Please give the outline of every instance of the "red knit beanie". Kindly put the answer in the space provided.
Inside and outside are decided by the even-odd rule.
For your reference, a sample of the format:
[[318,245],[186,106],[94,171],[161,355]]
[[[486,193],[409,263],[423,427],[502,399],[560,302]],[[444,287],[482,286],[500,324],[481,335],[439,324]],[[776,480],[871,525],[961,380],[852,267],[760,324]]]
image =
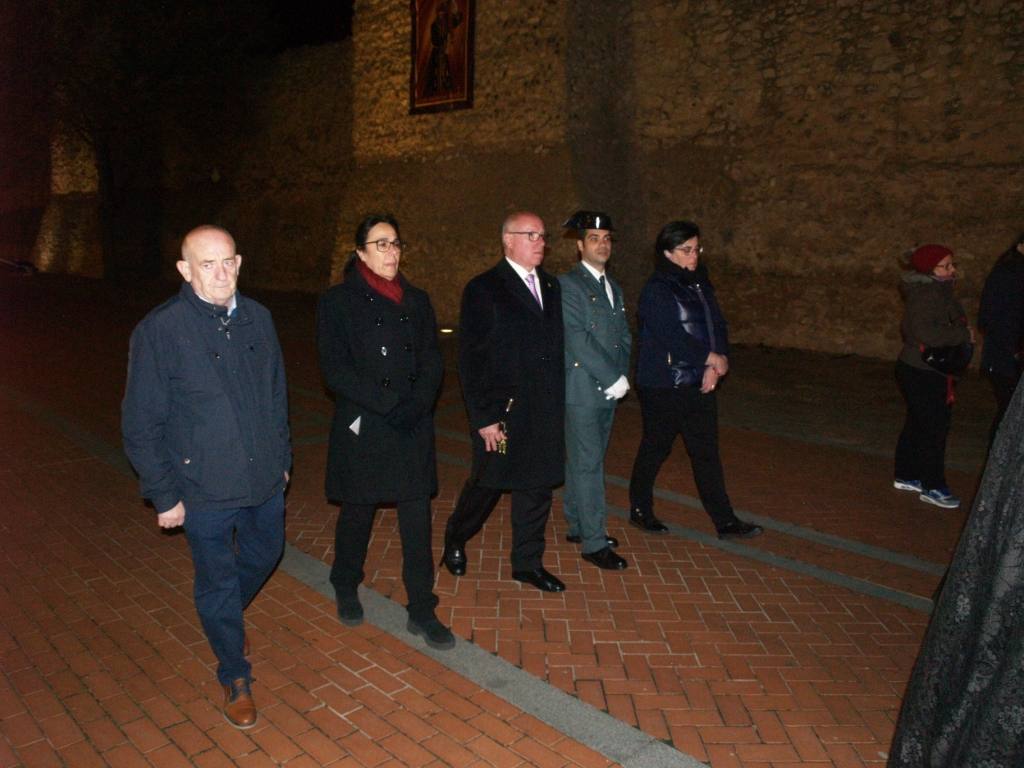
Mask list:
[[938,263],[948,256],[953,256],[953,251],[945,246],[937,244],[927,244],[919,247],[914,251],[911,257],[911,266],[918,272],[924,274],[931,274]]

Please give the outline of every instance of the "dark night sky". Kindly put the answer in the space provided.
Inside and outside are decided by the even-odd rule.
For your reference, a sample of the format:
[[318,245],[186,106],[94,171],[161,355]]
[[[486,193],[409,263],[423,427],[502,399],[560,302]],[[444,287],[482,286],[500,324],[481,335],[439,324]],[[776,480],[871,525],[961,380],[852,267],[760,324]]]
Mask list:
[[272,21],[279,29],[279,48],[284,49],[304,45],[314,45],[342,40],[351,35],[353,0],[270,0]]
[[[0,244],[31,242],[35,218],[22,215],[19,210],[40,210],[49,192],[49,135],[52,86],[61,76],[61,65],[75,70],[90,54],[54,56],[57,47],[63,55],[68,47],[88,51],[90,46],[102,52],[102,43],[93,42],[107,32],[98,19],[113,19],[127,35],[110,37],[119,41],[117,74],[127,77],[133,72],[144,72],[152,78],[147,85],[158,86],[168,67],[161,68],[161,57],[172,61],[200,60],[214,66],[216,56],[246,55],[258,58],[271,57],[295,47],[334,43],[351,37],[354,0],[218,0],[131,0],[131,5],[122,5],[125,0],[97,0],[83,20],[100,26],[66,38],[54,35],[53,14],[64,0],[51,0],[52,5],[34,0],[0,0]],[[103,97],[101,76],[88,93]],[[79,0],[69,6],[88,10],[93,0]],[[167,19],[170,26],[161,26],[157,19]],[[88,75],[73,80],[89,80]]]

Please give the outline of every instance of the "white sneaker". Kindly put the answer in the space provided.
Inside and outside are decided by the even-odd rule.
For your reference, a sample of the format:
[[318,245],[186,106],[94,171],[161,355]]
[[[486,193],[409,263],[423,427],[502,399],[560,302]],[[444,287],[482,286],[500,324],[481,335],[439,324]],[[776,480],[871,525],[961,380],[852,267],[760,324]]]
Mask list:
[[915,492],[920,493],[924,492],[921,482],[916,480],[906,480],[895,478],[893,484],[894,488],[898,490]]
[[960,506],[960,499],[951,494],[947,488],[936,488],[922,492],[919,496],[920,500],[945,509],[953,509]]

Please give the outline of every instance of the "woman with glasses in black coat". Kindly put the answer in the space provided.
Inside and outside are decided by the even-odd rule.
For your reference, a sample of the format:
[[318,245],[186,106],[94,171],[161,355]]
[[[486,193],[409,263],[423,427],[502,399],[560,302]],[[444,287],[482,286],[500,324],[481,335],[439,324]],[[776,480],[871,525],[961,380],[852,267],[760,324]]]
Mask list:
[[402,575],[408,598],[408,631],[422,636],[434,648],[454,647],[454,636],[435,616],[433,557],[431,547],[431,498],[437,490],[433,411],[441,385],[443,366],[438,344],[435,315],[427,294],[409,283],[398,269],[403,249],[398,223],[391,215],[369,215],[357,227],[355,250],[345,269],[343,282],[330,288],[320,300],[318,312],[318,345],[322,375],[336,402],[330,436],[325,484],[327,499],[341,506],[336,526],[335,557],[331,572],[340,621],[352,627],[363,622],[363,609],[357,595],[377,506],[396,506],[402,550]]

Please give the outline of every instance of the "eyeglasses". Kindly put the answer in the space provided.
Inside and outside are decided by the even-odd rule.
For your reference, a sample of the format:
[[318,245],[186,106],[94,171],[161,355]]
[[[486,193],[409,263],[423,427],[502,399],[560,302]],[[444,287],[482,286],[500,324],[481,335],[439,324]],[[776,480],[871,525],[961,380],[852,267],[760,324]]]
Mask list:
[[378,252],[385,253],[393,246],[397,251],[402,251],[403,247],[407,247],[407,244],[398,239],[392,241],[384,238],[382,238],[375,241],[369,241],[362,244],[364,248],[368,246],[372,243]]
[[510,231],[506,234],[523,235],[527,236],[529,242],[537,242],[538,240],[542,240],[546,241],[548,236],[545,232],[527,231]]
[[695,246],[687,246],[679,245],[672,249],[674,251],[680,251],[687,257],[697,254],[699,256],[704,254],[704,250],[703,246],[693,247]]
[[956,262],[951,262],[945,265],[941,263],[936,265],[934,269],[940,269],[946,271],[952,271],[956,270],[957,266]]

